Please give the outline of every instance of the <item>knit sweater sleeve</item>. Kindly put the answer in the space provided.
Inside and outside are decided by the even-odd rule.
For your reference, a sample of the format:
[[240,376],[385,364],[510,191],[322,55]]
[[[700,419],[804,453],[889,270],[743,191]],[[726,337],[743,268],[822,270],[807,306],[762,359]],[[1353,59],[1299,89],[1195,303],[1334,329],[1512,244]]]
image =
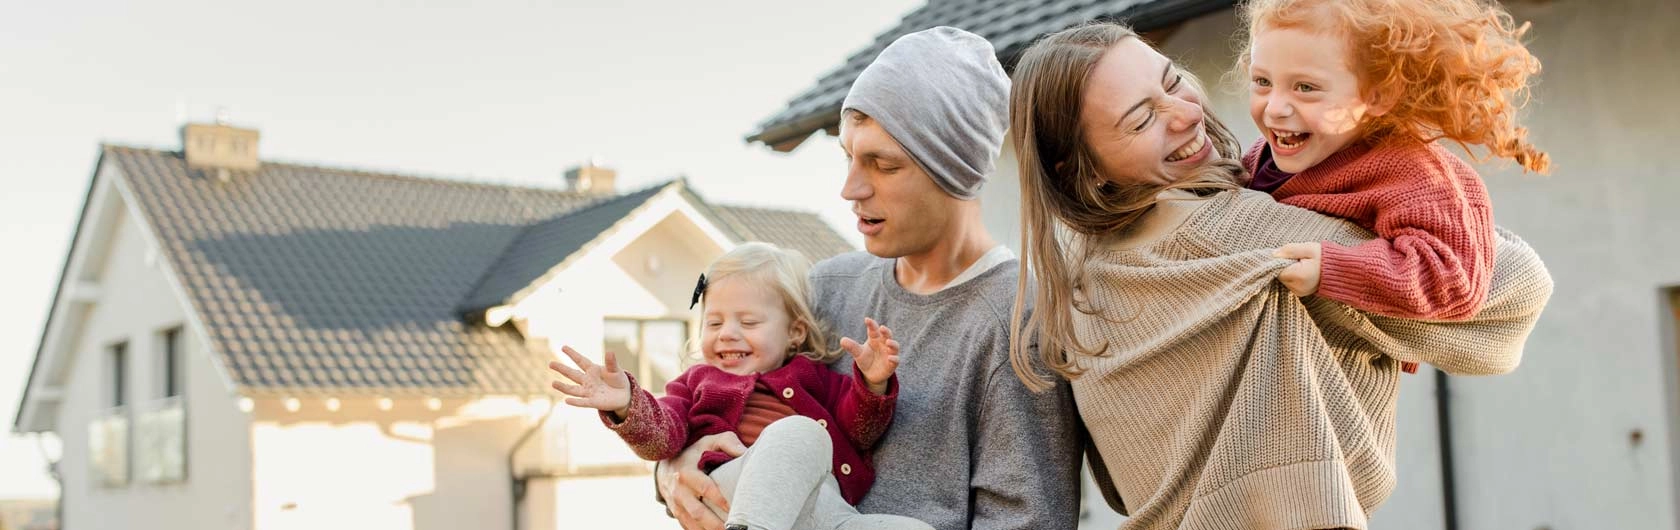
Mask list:
[[1316,321],[1322,326],[1346,330],[1369,342],[1387,355],[1401,361],[1429,363],[1449,373],[1463,375],[1488,375],[1506,373],[1517,368],[1525,344],[1554,288],[1549,273],[1533,249],[1509,231],[1498,229],[1496,233],[1496,257],[1491,276],[1491,285],[1485,304],[1470,319],[1453,322],[1412,320],[1365,314],[1329,300],[1313,297],[1303,300]]
[[889,379],[887,392],[883,395],[877,395],[870,391],[861,372],[854,363],[851,377],[824,368],[818,371],[830,380],[828,385],[830,389],[825,405],[833,416],[838,426],[855,448],[864,451],[871,449],[886,431],[893,419],[899,387],[896,374]]
[[[1301,299],[1321,327],[1348,331],[1367,341],[1387,355],[1403,362],[1425,362],[1454,374],[1496,374],[1511,371],[1519,361],[1527,337],[1552,293],[1552,279],[1534,249],[1510,232],[1495,228],[1494,262],[1490,276],[1489,294],[1479,311],[1466,321],[1425,321],[1366,314],[1353,307],[1318,295]],[[1262,193],[1246,190],[1208,200],[1231,202],[1227,205],[1215,204],[1197,210],[1186,224],[1188,235],[1203,242],[1209,255],[1226,255],[1274,247],[1294,241],[1324,240],[1350,245],[1370,239],[1372,233],[1349,222],[1277,202]]]
[[[1468,166],[1456,170],[1431,163],[1419,163],[1425,178],[1381,182],[1379,188],[1344,198],[1371,203],[1360,207],[1373,211],[1375,239],[1351,245],[1324,240],[1319,295],[1373,313],[1399,318],[1442,320],[1465,320],[1473,317],[1487,296],[1493,255],[1493,221],[1486,194],[1472,171],[1465,177]],[[1335,196],[1320,196],[1320,201],[1339,199]]]
[[692,391],[689,381],[689,372],[666,384],[666,396],[657,399],[635,382],[634,376],[630,376],[630,383],[633,390],[631,403],[624,418],[615,418],[610,412],[602,411],[600,417],[604,425],[619,435],[632,449],[638,457],[651,461],[659,461],[675,457],[685,448],[688,434],[688,413],[693,404]]

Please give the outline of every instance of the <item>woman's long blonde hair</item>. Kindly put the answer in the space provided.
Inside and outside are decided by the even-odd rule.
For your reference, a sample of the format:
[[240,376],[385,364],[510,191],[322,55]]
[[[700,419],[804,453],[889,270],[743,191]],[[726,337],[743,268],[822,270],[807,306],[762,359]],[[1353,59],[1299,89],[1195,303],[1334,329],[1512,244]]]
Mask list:
[[[1010,358],[1016,374],[1030,390],[1041,391],[1052,387],[1053,380],[1035,368],[1030,345],[1036,338],[1039,360],[1055,374],[1070,380],[1081,373],[1075,357],[1102,355],[1107,345],[1083,344],[1074,333],[1073,311],[1096,314],[1081,294],[1083,274],[1081,265],[1092,255],[1092,240],[1127,228],[1158,202],[1157,195],[1169,189],[1185,189],[1201,194],[1240,188],[1244,173],[1238,161],[1241,151],[1232,133],[1210,113],[1204,113],[1205,129],[1218,154],[1192,175],[1168,185],[1117,185],[1099,176],[1097,160],[1085,142],[1080,117],[1085,87],[1093,67],[1114,45],[1139,35],[1126,26],[1113,23],[1092,23],[1050,34],[1027,49],[1014,67],[1011,101],[1011,135],[1018,159],[1021,194],[1022,259],[1011,325]],[[1037,281],[1032,295],[1034,309],[1026,316],[1029,274],[1035,272]],[[1205,94],[1198,82],[1186,72],[1184,77],[1193,90]]]
[[[748,242],[737,246],[712,262],[705,273],[708,283],[738,276],[744,281],[770,289],[782,300],[783,309],[789,317],[790,326],[804,329],[805,338],[790,346],[791,351],[825,364],[839,358],[840,350],[831,350],[826,339],[827,335],[817,321],[810,307],[809,260],[797,252],[782,249],[770,243]],[[702,297],[702,312],[704,312],[704,297]]]

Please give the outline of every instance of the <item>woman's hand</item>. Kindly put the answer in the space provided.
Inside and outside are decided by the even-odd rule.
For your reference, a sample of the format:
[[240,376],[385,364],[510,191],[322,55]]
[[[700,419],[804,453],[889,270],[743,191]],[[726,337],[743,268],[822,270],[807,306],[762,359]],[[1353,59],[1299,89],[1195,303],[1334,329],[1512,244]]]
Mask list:
[[729,503],[716,483],[705,473],[700,470],[698,464],[703,454],[708,451],[720,451],[737,458],[747,450],[734,432],[724,432],[699,438],[675,458],[660,462],[657,467],[656,484],[665,501],[668,510],[685,530],[722,530],[729,510]]
[[596,365],[568,346],[563,346],[562,351],[576,364],[577,369],[557,361],[551,361],[549,369],[559,373],[576,384],[568,384],[557,379],[550,384],[553,388],[569,397],[564,400],[569,405],[596,409],[613,413],[620,421],[626,416],[631,400],[631,391],[627,375],[618,369],[615,355],[611,352],[605,353],[604,366]]
[[1299,260],[1295,264],[1287,266],[1279,275],[1279,280],[1294,294],[1300,298],[1315,294],[1320,284],[1322,264],[1322,244],[1317,242],[1287,244],[1274,252],[1274,257]]
[[843,337],[840,343],[842,348],[851,354],[860,371],[863,375],[870,390],[877,395],[884,395],[888,389],[888,382],[899,364],[899,343],[893,339],[891,330],[867,317],[865,321],[868,337],[867,342],[861,345],[853,339]]

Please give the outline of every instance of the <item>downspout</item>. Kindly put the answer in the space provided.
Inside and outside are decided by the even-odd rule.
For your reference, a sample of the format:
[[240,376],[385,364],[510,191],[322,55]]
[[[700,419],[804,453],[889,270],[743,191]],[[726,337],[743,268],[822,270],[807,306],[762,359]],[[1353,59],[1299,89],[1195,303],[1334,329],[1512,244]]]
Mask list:
[[511,530],[519,530],[520,526],[519,515],[519,508],[527,492],[527,478],[519,476],[515,466],[515,455],[548,421],[560,403],[550,403],[550,407],[540,420],[522,434],[510,450],[507,457],[507,462],[511,489],[510,524]]
[[55,522],[56,528],[62,530],[64,526],[64,500],[66,493],[64,479],[59,467],[60,460],[51,459],[43,443],[41,435],[37,433],[34,435],[37,447],[43,460],[48,463],[48,472],[60,489],[54,504]]
[[1437,368],[1434,373],[1436,405],[1442,484],[1444,525],[1445,530],[1459,530],[1456,503],[1456,483],[1451,430],[1450,398],[1449,381],[1447,374]]

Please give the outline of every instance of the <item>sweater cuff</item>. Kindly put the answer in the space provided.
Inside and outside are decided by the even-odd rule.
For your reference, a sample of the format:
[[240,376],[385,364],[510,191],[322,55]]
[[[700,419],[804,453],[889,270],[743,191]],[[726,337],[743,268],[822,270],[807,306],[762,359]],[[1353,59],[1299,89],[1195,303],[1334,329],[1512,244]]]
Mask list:
[[1320,284],[1316,295],[1342,303],[1364,312],[1399,318],[1414,319],[1433,318],[1427,314],[1414,314],[1402,308],[1418,306],[1420,301],[1406,299],[1420,297],[1423,293],[1415,293],[1400,285],[1383,285],[1403,282],[1385,282],[1378,272],[1390,269],[1385,257],[1377,253],[1361,251],[1364,245],[1351,247],[1330,241],[1322,241]]
[[598,414],[604,426],[616,433],[640,456],[649,460],[662,460],[675,455],[681,448],[668,447],[667,435],[660,429],[659,414],[659,403],[651,394],[637,384],[633,376],[627,375],[632,391],[631,402],[624,417],[616,420],[609,411],[599,411]]
[[853,416],[849,424],[849,435],[862,451],[873,446],[884,434],[894,417],[899,387],[896,373],[888,379],[888,391],[882,395],[876,395],[870,389],[859,368],[854,362],[851,387],[852,401],[856,406],[851,409]]
[[877,395],[870,390],[868,381],[854,361],[852,373],[852,392],[858,396],[858,402],[862,410],[871,411],[886,407],[889,414],[897,399],[899,387],[896,373],[889,377],[886,394]]
[[[1416,278],[1409,279],[1393,276],[1405,273],[1395,271],[1395,264],[1389,262],[1388,247],[1383,240],[1373,240],[1354,246],[1348,246],[1329,241],[1322,241],[1320,285],[1316,295],[1342,303],[1364,312],[1395,318],[1418,320],[1463,320],[1473,315],[1479,301],[1468,299],[1450,306],[1433,303],[1430,293],[1420,292],[1418,287],[1424,280]],[[1472,308],[1468,315],[1462,315],[1464,306]]]

